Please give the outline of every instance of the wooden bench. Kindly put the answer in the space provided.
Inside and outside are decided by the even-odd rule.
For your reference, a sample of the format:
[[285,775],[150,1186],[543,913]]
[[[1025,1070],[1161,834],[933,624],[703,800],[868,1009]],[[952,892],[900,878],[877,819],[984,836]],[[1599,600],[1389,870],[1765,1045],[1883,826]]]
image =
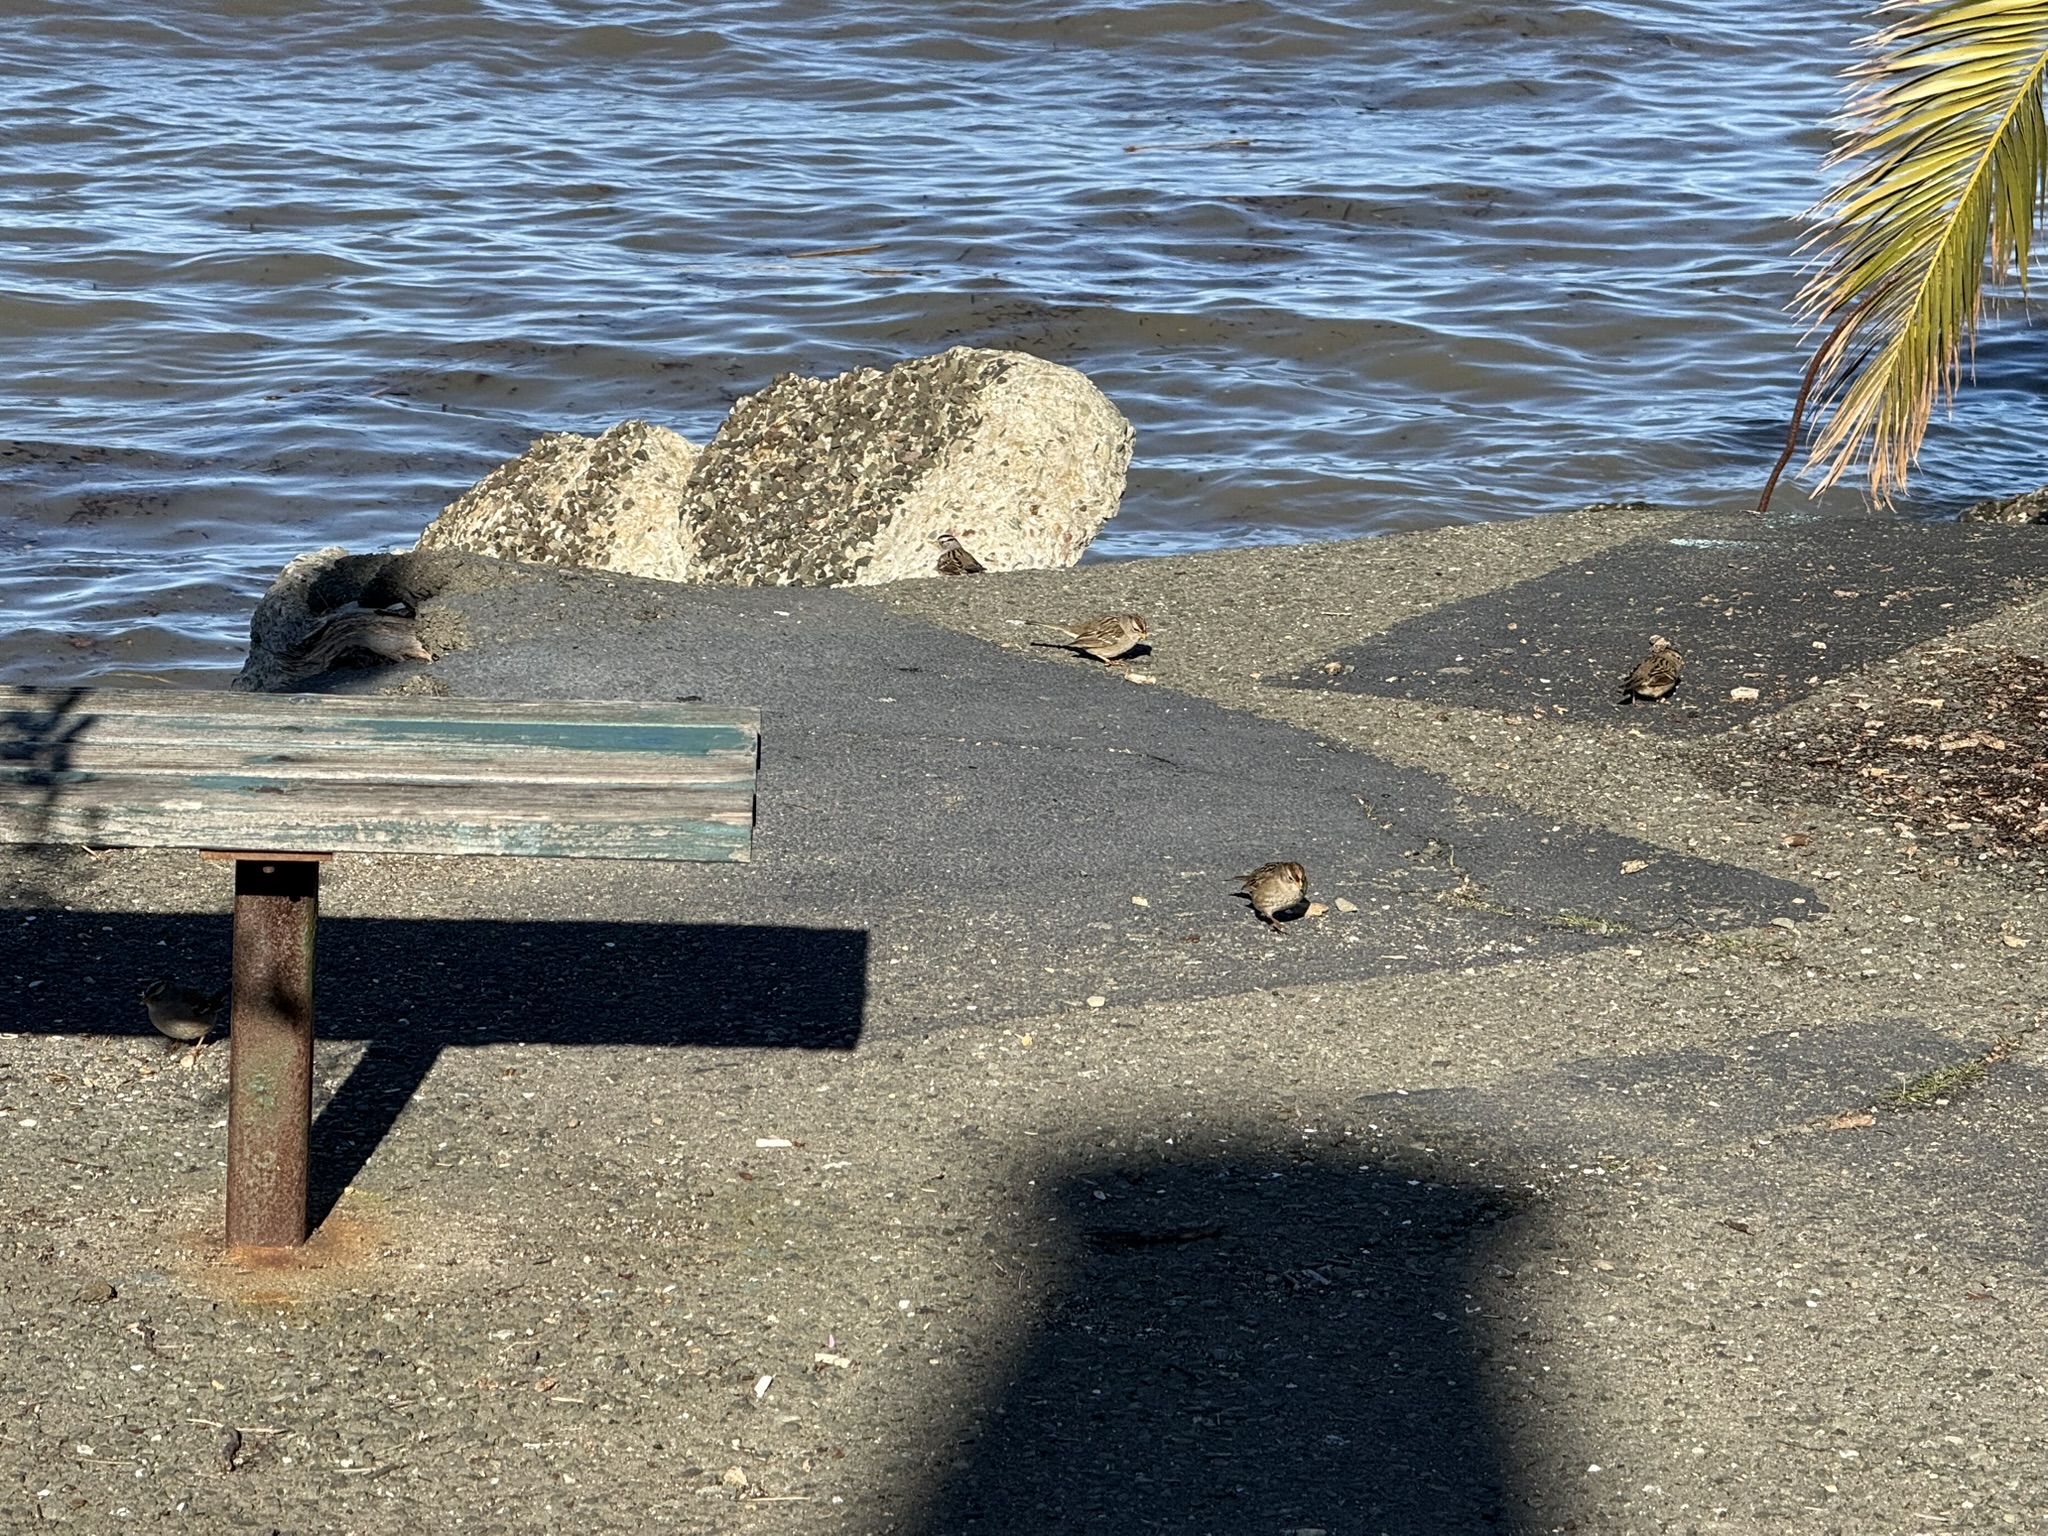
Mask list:
[[230,1250],[287,1250],[305,1241],[311,1110],[314,945],[320,864],[341,852],[740,861],[750,857],[759,713],[682,705],[0,688],[0,700],[0,842],[198,849],[202,857],[235,863],[226,1234]]

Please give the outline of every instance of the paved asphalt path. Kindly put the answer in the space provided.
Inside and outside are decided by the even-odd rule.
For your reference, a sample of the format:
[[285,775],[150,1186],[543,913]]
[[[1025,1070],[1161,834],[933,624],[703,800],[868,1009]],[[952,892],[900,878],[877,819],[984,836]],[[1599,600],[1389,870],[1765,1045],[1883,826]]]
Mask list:
[[[1501,589],[1433,609],[1334,655],[1347,672],[1304,671],[1293,679],[1297,686],[1527,713],[1532,705],[1586,712],[1588,698],[1619,703],[1618,681],[1646,651],[1652,633],[1665,633],[1685,657],[1685,682],[1670,704],[1633,709],[1628,724],[1690,734],[1716,733],[1804,697],[1827,680],[1885,659],[1903,646],[1987,617],[2048,583],[2048,546],[2033,528],[1980,524],[1804,520],[1766,524],[1747,516],[1702,516],[1665,531],[1622,543]],[[1737,686],[1758,689],[1754,702],[1731,700]]]
[[[666,915],[677,924],[722,926],[726,949],[748,950],[731,925],[780,929],[797,972],[865,963],[865,1027],[889,1032],[1109,1003],[1206,996],[1258,986],[1487,965],[1684,926],[1742,926],[1814,915],[1819,903],[1806,887],[1575,825],[1547,822],[1494,798],[1459,793],[1441,778],[1331,746],[1294,727],[1123,678],[1091,661],[1055,666],[890,611],[853,590],[693,589],[585,572],[543,572],[480,561],[439,580],[472,642],[431,669],[460,696],[648,699],[758,705],[764,718],[754,862],[669,871]],[[1236,875],[1272,858],[1301,860],[1328,915],[1266,932],[1233,893]],[[321,686],[363,690],[393,686],[391,670],[330,674]],[[760,1031],[786,1032],[772,1008],[752,1015]]]

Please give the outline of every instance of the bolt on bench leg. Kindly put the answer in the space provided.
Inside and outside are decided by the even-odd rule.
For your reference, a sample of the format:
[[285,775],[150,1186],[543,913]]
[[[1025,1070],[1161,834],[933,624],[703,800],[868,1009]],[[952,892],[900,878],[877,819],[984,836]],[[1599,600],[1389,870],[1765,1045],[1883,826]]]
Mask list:
[[313,1041],[313,972],[320,864],[310,860],[237,858],[235,862],[226,1235],[228,1249],[289,1249],[306,1239]]

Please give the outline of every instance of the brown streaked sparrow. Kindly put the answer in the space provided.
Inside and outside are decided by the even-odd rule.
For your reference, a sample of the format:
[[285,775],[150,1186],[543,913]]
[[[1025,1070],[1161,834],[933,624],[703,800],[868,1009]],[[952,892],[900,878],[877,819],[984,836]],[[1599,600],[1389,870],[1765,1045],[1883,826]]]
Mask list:
[[936,539],[941,551],[937,560],[937,571],[942,576],[965,576],[985,573],[986,568],[952,533],[946,533]]
[[1668,697],[1680,684],[1683,658],[1668,639],[1660,635],[1653,635],[1650,641],[1651,651],[1638,663],[1621,684],[1622,703],[1631,705],[1638,699],[1660,701]]
[[1247,898],[1256,916],[1275,932],[1281,931],[1276,915],[1301,905],[1306,891],[1306,873],[1303,864],[1291,862],[1268,862],[1245,876],[1236,877],[1240,884],[1240,894]]
[[1117,665],[1119,659],[1150,636],[1144,616],[1134,613],[1117,613],[1097,616],[1071,624],[1040,620],[1031,622],[1062,632],[1069,637],[1065,643],[1032,642],[1037,645],[1071,650],[1094,657],[1106,664]]

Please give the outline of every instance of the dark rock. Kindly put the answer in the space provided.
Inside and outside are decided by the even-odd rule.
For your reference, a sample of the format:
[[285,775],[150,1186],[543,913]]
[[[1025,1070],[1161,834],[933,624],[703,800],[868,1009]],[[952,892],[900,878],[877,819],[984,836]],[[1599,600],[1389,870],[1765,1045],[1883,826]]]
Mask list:
[[1975,503],[1959,514],[1959,521],[2004,523],[2018,525],[2048,522],[2048,488],[2010,497],[1989,499]]

